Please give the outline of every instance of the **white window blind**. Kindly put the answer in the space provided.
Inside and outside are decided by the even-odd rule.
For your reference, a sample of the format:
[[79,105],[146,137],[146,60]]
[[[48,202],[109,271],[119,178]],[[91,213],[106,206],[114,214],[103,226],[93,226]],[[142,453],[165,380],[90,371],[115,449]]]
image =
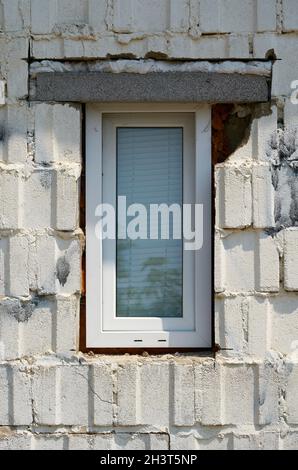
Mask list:
[[[116,271],[116,317],[181,317],[183,301],[182,296],[183,288],[182,284],[183,272],[183,247],[182,240],[173,239],[173,220],[171,216],[169,227],[170,240],[136,239],[117,240]],[[179,204],[182,214],[183,190],[183,128],[142,128],[117,128],[117,196],[126,196],[127,206],[137,203],[145,205],[147,212],[147,232],[150,236],[149,226],[150,204]],[[159,234],[161,233],[160,226],[161,219],[159,219]]]

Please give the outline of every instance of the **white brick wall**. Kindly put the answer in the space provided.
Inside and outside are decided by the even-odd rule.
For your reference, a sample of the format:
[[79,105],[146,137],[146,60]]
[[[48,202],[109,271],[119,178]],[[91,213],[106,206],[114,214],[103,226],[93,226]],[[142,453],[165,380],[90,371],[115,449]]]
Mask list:
[[[296,429],[298,421],[297,394],[298,289],[297,250],[297,176],[286,161],[279,171],[272,163],[276,156],[270,145],[278,127],[298,128],[298,107],[290,101],[292,80],[298,80],[297,58],[298,18],[296,0],[149,0],[2,0],[0,8],[0,83],[5,85],[0,101],[0,360],[0,449],[263,449],[296,449],[298,440]],[[85,355],[79,352],[79,325],[83,234],[79,226],[80,177],[82,164],[82,132],[83,106],[74,104],[28,103],[28,50],[32,59],[82,60],[120,56],[142,58],[152,56],[176,59],[263,59],[271,51],[280,59],[273,63],[271,105],[251,106],[253,118],[245,139],[225,162],[215,166],[216,196],[215,279],[215,337],[222,350],[216,354],[168,355],[161,357]],[[286,228],[276,224],[281,199],[289,215]],[[277,173],[283,180],[278,195],[273,187]]]
[[283,3],[283,31],[287,32],[296,31],[298,30],[298,18],[297,5],[295,1],[296,0],[284,0]]

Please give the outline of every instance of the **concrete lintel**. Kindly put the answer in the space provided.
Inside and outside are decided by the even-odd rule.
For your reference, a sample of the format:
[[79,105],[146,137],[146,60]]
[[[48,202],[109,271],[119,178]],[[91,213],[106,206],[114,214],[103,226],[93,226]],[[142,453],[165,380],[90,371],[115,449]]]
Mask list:
[[34,82],[32,87],[31,100],[41,101],[74,102],[181,102],[235,103],[264,102],[269,100],[270,92],[268,79],[264,76],[207,72],[153,72],[145,74],[128,73],[88,72],[40,72],[33,78]]

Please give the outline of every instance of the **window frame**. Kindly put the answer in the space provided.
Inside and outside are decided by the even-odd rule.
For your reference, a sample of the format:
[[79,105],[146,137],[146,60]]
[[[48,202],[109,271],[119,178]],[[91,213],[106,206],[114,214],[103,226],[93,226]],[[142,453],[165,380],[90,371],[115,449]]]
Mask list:
[[[212,241],[211,214],[212,202],[211,143],[211,105],[185,104],[143,104],[91,104],[86,106],[86,344],[87,348],[119,349],[152,348],[157,349],[211,348],[212,342],[211,326],[212,322]],[[115,128],[124,126],[116,125],[121,121],[125,123],[124,115],[120,117],[125,112],[127,123],[136,123],[135,113],[147,113],[142,115],[143,121],[159,123],[154,127],[163,127],[158,124],[163,122],[166,127],[182,127],[189,118],[185,114],[185,120],[181,119],[182,113],[192,113],[194,120],[194,152],[195,178],[196,184],[194,189],[195,202],[204,204],[204,245],[202,249],[192,252],[194,257],[194,293],[195,299],[194,330],[171,331],[162,329],[149,331],[143,330],[104,330],[103,298],[104,261],[103,250],[105,240],[98,240],[95,235],[95,226],[99,219],[95,215],[95,209],[98,204],[103,201],[103,166],[104,160],[103,137],[103,115],[110,115],[106,121],[114,119],[111,129],[115,137]],[[118,323],[122,323],[127,320],[122,317]],[[160,326],[164,319],[157,319]],[[111,318],[115,315],[111,307]],[[113,142],[115,154],[116,143]],[[171,126],[171,121],[177,125]]]

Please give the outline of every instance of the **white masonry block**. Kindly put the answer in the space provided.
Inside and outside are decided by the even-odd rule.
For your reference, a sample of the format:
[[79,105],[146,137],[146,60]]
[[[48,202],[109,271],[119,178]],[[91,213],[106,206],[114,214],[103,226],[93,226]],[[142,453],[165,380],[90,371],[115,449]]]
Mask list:
[[226,275],[225,284],[226,290],[232,292],[254,291],[255,287],[255,254],[257,246],[256,247],[257,242],[256,235],[253,231],[240,231],[242,232],[227,233],[223,240],[223,244],[225,252],[225,271]]
[[108,450],[113,448],[114,439],[114,435],[112,434],[95,434],[93,437],[93,441],[92,445],[94,450]]
[[92,366],[91,370],[92,376],[92,394],[90,398],[93,402],[94,416],[94,425],[99,426],[108,426],[113,424],[113,372],[111,367],[102,364]]
[[279,450],[279,432],[258,432],[260,433],[246,434],[238,434],[234,435],[233,440],[233,450]]
[[[131,33],[143,31],[148,33],[163,32],[168,29],[170,29],[169,20],[169,15],[172,19],[172,10],[169,0],[153,0],[149,3],[145,0],[139,0],[136,2],[133,0],[114,0],[113,5],[113,31],[120,33]],[[181,4],[179,10],[176,9],[176,22],[179,15],[184,14]],[[183,0],[182,0],[178,3],[183,3]]]
[[297,394],[298,372],[298,365],[297,360],[295,364],[292,363],[288,364],[288,380],[286,392],[286,398],[287,414],[288,418],[287,420],[289,424],[296,425],[298,424],[298,407]]
[[24,297],[29,295],[29,282],[28,271],[29,267],[28,263],[29,253],[29,249],[28,238],[25,236],[13,236],[9,238],[9,295],[13,297],[22,296]]
[[118,400],[117,417],[117,425],[133,425],[140,424],[140,417],[138,414],[138,402],[140,398],[138,395],[140,392],[138,387],[139,379],[139,365],[133,363],[119,364],[117,370],[117,389],[118,391],[117,396]]
[[27,132],[28,110],[26,105],[22,104],[23,105],[12,105],[6,106],[1,112],[0,119],[2,122],[2,131],[0,141],[0,159],[5,161],[8,163],[25,163],[27,156]]
[[297,4],[296,0],[283,0],[283,31],[286,32],[298,31],[298,13]]
[[7,63],[7,97],[11,100],[25,99],[28,95],[28,90],[29,68],[28,64],[26,60],[18,59],[9,59]]
[[199,449],[202,450],[230,450],[231,448],[231,436],[227,435],[216,435],[214,436],[213,436],[208,439],[199,439],[198,441]]
[[18,433],[11,431],[6,434],[0,436],[0,450],[32,450],[31,445],[32,441],[32,437],[31,434],[24,432],[25,433],[20,432]]
[[31,356],[45,354],[51,352],[55,346],[55,337],[53,337],[53,333],[55,322],[54,302],[50,300],[35,298],[29,304],[25,304],[20,312],[22,321],[20,325],[19,333],[20,337],[20,356]]
[[149,444],[150,450],[168,450],[169,448],[169,438],[168,434],[158,433],[152,433],[148,435],[149,439]]
[[56,366],[48,367],[45,365],[38,367],[33,377],[33,396],[34,410],[37,423],[45,425],[55,425],[60,424],[73,426],[77,425],[86,426],[88,423],[88,406],[89,400],[88,391],[92,393],[89,387],[88,366],[82,365],[70,365],[64,366]]
[[2,426],[7,426],[11,425],[18,426],[25,426],[32,423],[32,416],[30,384],[30,376],[22,366],[14,365],[0,365],[0,388],[1,392],[0,411],[0,422]]
[[189,12],[190,6],[188,0],[169,0],[170,16],[170,27],[171,31],[176,33],[187,32],[190,25],[189,22],[190,10]]
[[259,32],[276,31],[277,27],[277,17],[276,0],[257,0],[256,12],[257,14],[257,31]]
[[195,419],[194,415],[195,411],[194,396],[194,369],[193,365],[189,364],[174,364],[174,410],[173,421],[176,426],[193,426]]
[[68,450],[109,450],[112,448],[113,440],[113,436],[110,432],[106,434],[68,434]]
[[12,394],[13,400],[13,423],[16,427],[18,425],[22,426],[31,424],[33,420],[32,405],[31,378],[30,371],[20,365],[16,365],[11,367],[12,378],[10,382],[12,388],[10,391],[10,400]]
[[9,387],[9,379],[10,367],[7,365],[0,365],[0,388],[1,392],[0,411],[0,421],[2,426],[4,426],[12,424],[12,416],[10,415],[9,404],[9,395],[11,391]]
[[224,374],[222,378],[224,390],[224,424],[245,425],[254,424],[255,408],[255,403],[254,396],[256,383],[255,382],[254,365],[226,365],[224,368]]
[[223,209],[224,213],[223,220],[223,228],[242,228],[251,225],[252,217],[252,207],[251,184],[251,175],[250,171],[243,168],[230,168],[228,167],[223,169],[224,173],[223,180],[223,185],[222,192],[219,188],[218,198],[223,198]]
[[270,336],[270,311],[267,299],[263,297],[249,297],[248,301],[247,322],[247,340],[248,354],[257,358],[264,358],[267,352],[270,348],[270,344],[269,340]]
[[[68,439],[68,444],[67,449],[70,450],[94,450],[94,435],[76,434],[69,434]],[[108,448],[103,446],[102,451],[103,449],[107,450]]]
[[298,249],[297,251],[298,243],[298,230],[286,230],[284,236],[285,243],[284,252],[284,286],[287,291],[298,291]]
[[108,17],[108,4],[107,0],[102,0],[99,2],[96,0],[88,0],[88,23],[90,27],[94,31],[99,32],[103,32],[107,29]]
[[224,334],[224,330],[223,332],[222,326],[224,319],[224,298],[219,297],[215,297],[214,308],[214,335],[215,343],[219,345],[223,345],[225,341]]
[[259,234],[257,254],[258,260],[257,258],[256,264],[257,270],[256,289],[260,291],[267,292],[278,292],[280,287],[279,258],[279,253],[276,241],[275,239],[266,233],[262,232]]
[[61,397],[59,391],[60,378],[61,368],[53,366],[52,367],[40,366],[33,369],[33,402],[35,422],[40,425],[58,425],[61,421]]
[[34,283],[31,288],[35,291],[37,289],[40,294],[46,294],[48,295],[55,294],[56,290],[56,275],[55,271],[56,253],[56,245],[55,238],[47,235],[38,236],[31,248],[30,268],[31,272],[30,278]]
[[2,359],[9,360],[18,359],[25,356],[29,357],[35,355],[45,354],[52,351],[53,343],[52,331],[54,319],[53,302],[48,300],[38,300],[37,298],[24,301],[14,298],[6,298],[0,304],[0,355]]
[[36,141],[35,160],[39,163],[51,163],[56,161],[67,162],[80,163],[81,159],[81,121],[80,108],[74,106],[58,104],[54,105],[48,105],[49,104],[37,104],[35,108],[35,129]]
[[20,32],[29,27],[30,23],[30,0],[1,0],[3,15],[2,20],[4,28],[0,28],[11,33],[16,32]]
[[61,424],[73,426],[76,425],[84,426],[88,425],[89,419],[89,409],[88,405],[89,401],[89,393],[92,398],[92,392],[89,387],[89,370],[88,366],[82,365],[73,365],[69,366],[65,366],[61,367],[61,374],[60,379],[61,387],[60,392],[61,420]]
[[227,38],[228,44],[229,57],[232,58],[236,57],[239,58],[247,58],[249,55],[249,39],[248,34],[229,34],[229,37]]
[[298,295],[293,293],[291,296],[289,293],[284,295],[279,295],[271,299],[271,349],[278,351],[283,354],[290,354],[297,348],[298,328]]
[[148,446],[148,435],[142,433],[142,434],[137,433],[131,434],[133,433],[119,433],[115,434],[113,446],[113,450],[145,450]]
[[214,243],[214,254],[215,258],[214,275],[214,288],[216,293],[224,292],[225,288],[225,255],[222,241],[220,232],[215,232]]
[[253,167],[252,178],[253,209],[253,224],[255,228],[262,228],[273,227],[275,226],[274,209],[274,202],[275,194],[269,165],[258,165]]
[[20,196],[21,180],[20,176],[17,171],[5,171],[0,168],[0,229],[4,230],[15,229],[19,228],[20,208]]
[[132,0],[115,0],[113,3],[113,31],[121,33],[129,33],[135,31],[134,5]]
[[28,229],[38,229],[51,227],[53,218],[52,213],[53,210],[52,205],[53,181],[54,175],[53,171],[48,169],[41,170],[36,170],[27,177],[24,182],[23,204],[23,214],[22,227]]
[[38,235],[35,244],[31,247],[30,276],[33,288],[37,289],[39,293],[49,295],[58,293],[61,294],[72,294],[80,292],[81,288],[81,245],[79,239],[67,239],[57,238],[47,235]]
[[88,0],[59,0],[57,7],[57,21],[60,23],[70,24],[73,23],[85,23],[87,19]]
[[214,361],[209,361],[195,368],[195,374],[196,406],[196,421],[204,425],[210,426],[223,424],[222,413],[222,396],[221,392],[222,372],[222,367]]
[[57,354],[67,354],[76,352],[78,348],[79,330],[79,318],[80,304],[78,296],[58,295],[56,298],[56,306],[55,310],[56,320],[55,324],[56,350]]
[[28,55],[28,51],[29,39],[26,35],[2,35],[0,39],[0,48],[2,55],[1,55],[3,62],[5,58],[5,60],[18,59],[26,59]]
[[215,227],[223,227],[225,222],[225,218],[224,197],[224,179],[225,171],[224,167],[215,166],[214,174],[215,188]]
[[263,364],[259,365],[259,382],[258,386],[259,390],[259,405],[258,416],[259,424],[263,426],[277,424],[280,418],[280,380],[277,368],[278,364],[275,364],[274,361],[270,362],[268,361]]
[[7,289],[8,280],[7,279],[8,275],[7,270],[7,263],[6,263],[8,252],[8,238],[0,238],[0,296],[5,296]]
[[227,298],[223,301],[223,311],[221,312],[221,318],[219,319],[220,329],[224,340],[219,344],[223,348],[227,348],[227,351],[223,351],[223,354],[229,356],[241,356],[245,351],[244,339],[245,333],[245,326],[247,322],[248,312],[248,300],[240,296],[239,297]]
[[286,434],[281,441],[281,445],[283,450],[297,450],[298,446],[298,432],[290,432]]
[[71,172],[57,170],[56,175],[56,218],[55,227],[57,230],[70,231],[75,230],[78,226],[79,220],[79,212],[78,177]]
[[4,80],[0,80],[0,106],[1,106],[5,105],[6,99],[6,82]]
[[66,449],[67,441],[67,436],[60,435],[43,434],[45,435],[37,435],[33,437],[33,442],[32,444],[33,450],[41,450],[45,451],[50,450],[64,450]]
[[113,449],[114,439],[114,435],[112,434],[95,434],[93,437],[93,449],[96,450],[106,450]]
[[194,450],[198,450],[198,439],[194,433],[190,433],[189,432],[185,433],[171,434],[170,447],[171,450],[177,451]]
[[[20,324],[17,320],[15,316],[12,312],[13,305],[17,306],[17,300],[11,302],[3,301],[0,304],[0,360],[10,360],[15,359],[20,357],[20,345],[21,341],[20,334]],[[0,262],[0,273],[1,271],[1,260]],[[0,294],[3,294],[0,287]],[[1,257],[1,247],[0,249],[0,259]],[[0,244],[1,246],[1,239]],[[1,273],[0,278],[1,280]]]
[[56,8],[57,2],[50,2],[47,0],[31,0],[31,26],[33,34],[47,34],[51,33],[54,25],[56,21]]
[[146,363],[140,369],[140,387],[138,390],[138,398],[140,401],[141,424],[152,425],[159,427],[167,426],[169,422],[169,363],[156,363],[152,364]]
[[[242,2],[238,0],[225,0],[224,5],[222,4],[222,0],[200,0],[200,20],[199,18],[200,28],[203,33],[228,33],[232,32],[236,33],[245,32],[253,32],[255,26],[254,21],[256,12],[254,10],[255,2],[249,1]],[[234,21],[237,16],[237,22]]]
[[223,36],[202,36],[193,40],[187,36],[181,35],[173,35],[168,42],[168,50],[166,47],[166,43],[162,50],[163,51],[168,52],[169,56],[176,58],[182,57],[186,58],[209,59],[221,57],[225,58],[229,57],[228,44],[227,38]]

